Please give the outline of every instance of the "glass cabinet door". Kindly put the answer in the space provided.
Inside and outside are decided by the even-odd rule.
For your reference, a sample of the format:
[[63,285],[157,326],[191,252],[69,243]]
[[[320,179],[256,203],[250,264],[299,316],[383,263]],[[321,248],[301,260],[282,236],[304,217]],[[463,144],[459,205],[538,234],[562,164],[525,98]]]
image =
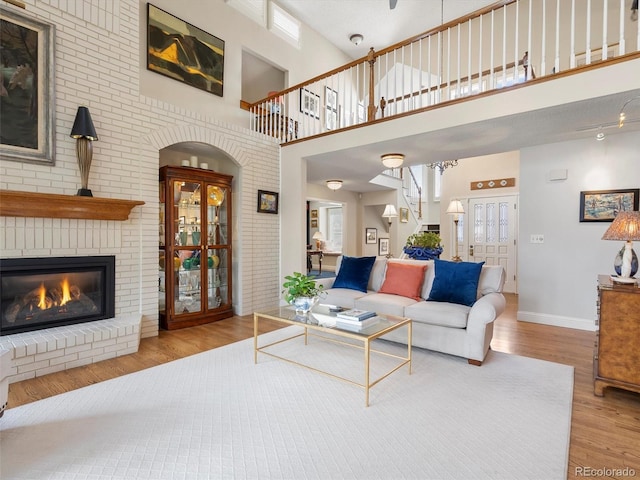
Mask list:
[[208,305],[209,309],[213,309],[229,304],[229,287],[227,279],[229,265],[228,258],[228,253],[226,249],[208,249]]
[[212,322],[233,316],[231,265],[232,257],[232,219],[231,176],[205,170],[167,165],[160,168],[159,249],[159,264],[158,285],[160,326],[168,330],[193,326]]
[[167,267],[166,262],[165,228],[165,191],[166,185],[164,181],[161,181],[159,185],[159,248],[158,293],[159,313],[164,314],[166,313],[166,302],[165,298],[166,284],[166,269],[172,266]]
[[176,276],[174,283],[174,311],[175,315],[197,312],[201,312],[203,308],[201,291],[202,285],[201,254],[201,183],[197,182],[174,180],[173,185],[173,210],[177,213],[174,218],[175,227],[174,250],[174,272]]
[[229,192],[227,188],[209,184],[207,188],[207,241],[208,247],[207,251],[208,263],[208,309],[214,309],[230,303],[229,287],[228,283],[230,263],[228,250],[229,246],[228,233],[228,198]]

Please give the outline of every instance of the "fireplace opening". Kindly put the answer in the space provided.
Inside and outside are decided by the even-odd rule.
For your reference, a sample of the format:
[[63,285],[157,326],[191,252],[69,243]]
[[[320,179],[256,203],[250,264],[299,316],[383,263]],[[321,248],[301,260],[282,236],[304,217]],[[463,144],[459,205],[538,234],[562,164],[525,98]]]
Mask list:
[[115,307],[115,256],[87,256],[85,257],[64,257],[0,259],[0,335],[5,335],[110,318],[114,317]]

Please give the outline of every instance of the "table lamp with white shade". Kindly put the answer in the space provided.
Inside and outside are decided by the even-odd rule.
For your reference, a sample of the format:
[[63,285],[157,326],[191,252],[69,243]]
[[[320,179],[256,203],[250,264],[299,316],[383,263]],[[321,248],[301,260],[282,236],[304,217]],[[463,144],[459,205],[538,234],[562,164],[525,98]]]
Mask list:
[[324,239],[322,232],[318,231],[317,231],[313,234],[312,239],[314,239],[316,242],[316,249],[319,250],[321,249],[321,243]]
[[632,240],[640,240],[640,211],[622,211],[617,214],[614,220],[601,239],[608,240],[616,240],[626,242],[624,246],[618,253],[614,261],[614,268],[617,275],[611,278],[616,282],[633,284],[638,280],[633,277],[638,270],[638,259],[632,247]]

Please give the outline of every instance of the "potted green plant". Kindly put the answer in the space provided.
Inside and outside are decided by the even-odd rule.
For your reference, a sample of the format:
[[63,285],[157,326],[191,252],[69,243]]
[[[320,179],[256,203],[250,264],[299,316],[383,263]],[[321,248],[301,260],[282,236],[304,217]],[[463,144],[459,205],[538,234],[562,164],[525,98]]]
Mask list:
[[425,231],[413,234],[408,237],[406,244],[403,250],[411,259],[428,260],[438,258],[442,252],[441,239],[440,235],[434,232]]
[[319,296],[322,291],[323,286],[316,284],[315,277],[306,275],[299,272],[294,272],[293,275],[284,276],[286,281],[283,284],[283,292],[285,300],[296,307],[296,312],[301,313],[307,313],[317,303]]

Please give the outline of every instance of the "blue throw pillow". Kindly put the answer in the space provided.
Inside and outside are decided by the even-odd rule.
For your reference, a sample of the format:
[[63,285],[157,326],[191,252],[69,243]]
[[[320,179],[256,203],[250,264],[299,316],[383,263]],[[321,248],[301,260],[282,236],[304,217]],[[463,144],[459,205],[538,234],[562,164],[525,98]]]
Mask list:
[[435,276],[428,300],[453,303],[469,306],[473,305],[477,298],[477,291],[481,270],[484,262],[477,263],[469,262],[454,262],[435,259]]
[[343,288],[357,290],[366,293],[369,279],[376,257],[375,256],[367,257],[355,257],[343,256],[337,276],[332,288]]

